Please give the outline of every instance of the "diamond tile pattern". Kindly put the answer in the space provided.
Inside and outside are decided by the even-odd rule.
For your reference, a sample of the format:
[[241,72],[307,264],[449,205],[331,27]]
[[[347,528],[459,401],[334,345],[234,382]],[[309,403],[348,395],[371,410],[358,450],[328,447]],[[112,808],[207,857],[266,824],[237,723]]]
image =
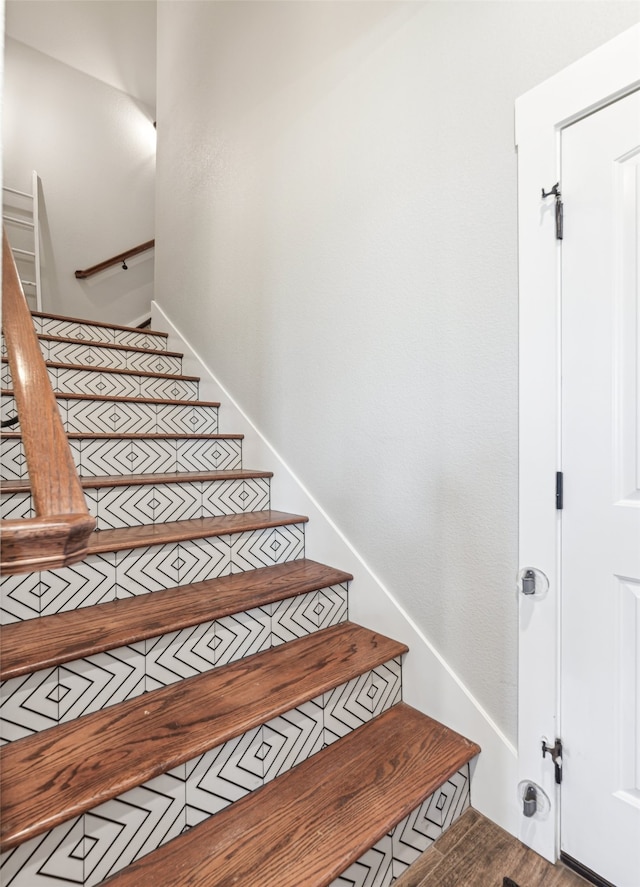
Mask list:
[[78,393],[124,397],[144,397],[154,399],[163,399],[198,400],[198,382],[179,378],[166,378],[125,373],[120,371],[100,372],[69,367],[49,367],[49,375],[55,392]]
[[332,883],[330,887],[384,887],[391,884],[466,810],[470,803],[469,786],[470,777],[469,765],[465,765],[380,841]]
[[156,354],[119,348],[44,339],[40,339],[40,344],[43,355],[46,360],[56,363],[65,363],[78,366],[106,367],[118,369],[137,370],[143,372],[165,374],[182,374],[182,361],[180,357],[163,353]]
[[[82,866],[69,864],[69,871],[75,871],[79,884],[93,885],[163,843],[279,775],[322,748],[326,714],[324,708],[325,694],[188,762],[184,765],[90,811],[66,829],[62,827],[22,845],[20,854],[7,853],[3,861],[2,884],[15,882],[9,880],[14,870],[17,877],[28,877],[33,880],[15,880],[16,884],[38,887],[50,884],[42,866],[47,862],[49,872],[60,877],[67,873],[64,867],[65,855],[82,862]],[[438,820],[450,819],[455,806],[452,798],[437,811]],[[73,681],[63,678],[60,683],[70,686],[75,699],[68,709],[82,703],[83,694],[75,691]],[[212,648],[203,635],[190,647]],[[403,840],[406,844],[412,839],[406,828]],[[57,703],[61,708],[66,704],[64,695]],[[157,663],[162,658],[150,650]],[[364,675],[365,685],[370,675]]]
[[42,317],[34,317],[34,327],[38,333],[59,337],[78,339],[109,344],[119,344],[137,348],[160,350],[167,350],[167,340],[165,336],[155,335],[145,330],[119,329],[66,319]]
[[[17,887],[53,887],[74,884],[90,887],[274,778],[399,702],[402,694],[400,657],[338,687],[26,843],[0,857],[0,883]],[[75,462],[82,476],[120,475],[232,469],[242,467],[241,438],[195,438],[218,433],[218,408],[197,403],[198,383],[182,378],[180,358],[133,349],[166,350],[166,338],[62,319],[36,317],[33,324],[40,333],[81,341],[40,341],[48,361],[72,366],[48,367],[54,391],[94,395],[86,398],[57,397],[66,431],[84,436],[70,441]],[[4,682],[0,687],[0,743],[10,742],[344,621],[348,618],[348,591],[346,583],[294,597]],[[9,623],[285,562],[304,556],[304,523],[94,556],[69,568],[1,578],[0,622]],[[240,479],[102,487],[85,491],[99,530],[263,510],[271,507],[269,478]],[[469,767],[454,776],[338,878],[333,887],[388,887],[469,804]],[[2,439],[2,478],[13,479],[27,476],[21,440]],[[3,495],[2,517],[28,517],[33,513],[29,494]],[[12,396],[4,396],[3,418],[16,412]],[[124,434],[183,436],[126,440]],[[2,362],[3,387],[11,388],[8,364]],[[180,403],[147,403],[141,399],[184,401]],[[135,398],[137,402],[116,401],[120,397]]]

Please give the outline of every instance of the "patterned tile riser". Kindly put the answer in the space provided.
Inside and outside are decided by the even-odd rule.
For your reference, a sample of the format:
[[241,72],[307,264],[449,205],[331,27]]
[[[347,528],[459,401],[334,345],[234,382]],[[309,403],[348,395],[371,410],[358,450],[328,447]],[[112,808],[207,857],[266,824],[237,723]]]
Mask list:
[[35,332],[47,335],[105,343],[125,345],[130,347],[160,350],[167,350],[167,339],[163,336],[152,335],[145,331],[113,329],[80,322],[42,317],[33,317]]
[[80,366],[105,367],[126,370],[137,370],[142,372],[180,375],[182,371],[182,359],[174,355],[148,353],[141,351],[133,351],[96,345],[40,339],[40,346],[43,357],[50,362]]
[[[186,404],[163,404],[89,400],[69,400],[58,398],[57,403],[66,433],[87,434],[182,434],[189,435],[218,433],[218,407]],[[2,418],[7,419],[17,415],[13,396],[3,395],[2,400]]]
[[1,577],[0,584],[2,601],[0,624],[61,612],[134,595],[165,589],[297,559],[304,557],[304,524],[294,524],[260,530],[90,556],[77,564],[60,570]]
[[[10,679],[0,684],[0,743],[10,742],[126,700],[277,646],[282,643],[343,622],[348,618],[346,585],[337,585],[139,642],[24,676]],[[372,700],[365,699],[367,706],[376,697],[375,714],[386,702],[384,694],[388,687],[380,682],[387,671],[381,666],[379,675],[365,687],[353,685],[350,689],[352,696],[369,690]],[[351,717],[344,714],[344,699],[335,698],[333,705],[337,717],[327,726],[328,735],[335,739]],[[392,687],[400,679],[399,662],[389,664],[388,682]]]
[[[332,739],[335,722],[348,711],[350,723],[345,732],[354,729],[401,700],[400,661],[395,660],[365,674],[350,691],[347,684],[300,706],[111,801],[105,803],[73,821],[66,823],[4,855],[0,876],[3,887],[56,887],[70,882],[90,887],[189,828],[195,825],[319,751]],[[378,694],[367,692],[372,685],[385,686],[383,709],[379,704]],[[343,703],[341,710],[336,712],[336,698]]]
[[[198,399],[198,382],[193,380],[177,378],[164,378],[119,372],[103,372],[66,367],[56,367],[48,366],[48,373],[53,391],[61,393],[77,393],[119,397],[136,397],[194,401]],[[11,390],[12,386],[10,369],[7,363],[2,361],[2,388]]]
[[[76,468],[82,477],[90,477],[137,474],[238,469],[242,467],[242,441],[238,439],[222,439],[218,440],[194,439],[153,440],[91,439],[70,439],[70,447]],[[2,479],[7,481],[28,479],[28,475],[24,451],[20,440],[3,438],[0,444],[2,467]]]
[[[245,480],[227,480],[187,483],[153,484],[115,487],[85,490],[85,498],[91,515],[96,518],[98,530],[128,527],[180,520],[220,516],[269,509],[270,486],[268,478],[253,478]],[[33,517],[32,499],[29,493],[4,494],[0,499],[0,516],[3,520]]]
[[438,789],[407,817],[332,883],[329,887],[389,887],[439,837],[447,830],[470,805],[469,783],[470,779],[469,765],[466,765]]

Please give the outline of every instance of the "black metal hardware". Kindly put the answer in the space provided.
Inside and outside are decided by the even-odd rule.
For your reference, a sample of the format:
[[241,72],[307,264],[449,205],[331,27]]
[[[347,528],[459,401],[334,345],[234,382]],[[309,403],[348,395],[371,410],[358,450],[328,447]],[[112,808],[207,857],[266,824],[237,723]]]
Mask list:
[[544,738],[542,741],[542,755],[544,759],[549,752],[555,767],[555,778],[556,784],[560,785],[562,782],[562,758],[563,752],[562,741],[557,738],[553,747],[547,746]]
[[542,190],[542,198],[545,199],[551,196],[555,197],[555,210],[556,232],[556,239],[561,240],[563,239],[563,203],[561,199],[561,190],[558,182],[547,193],[543,187]]
[[128,267],[126,263],[126,260],[123,260],[122,265],[122,269],[124,270],[128,270]]
[[6,420],[1,420],[0,427],[5,428],[17,424],[19,421],[19,416],[18,415]]
[[563,472],[556,472],[556,510],[563,510]]

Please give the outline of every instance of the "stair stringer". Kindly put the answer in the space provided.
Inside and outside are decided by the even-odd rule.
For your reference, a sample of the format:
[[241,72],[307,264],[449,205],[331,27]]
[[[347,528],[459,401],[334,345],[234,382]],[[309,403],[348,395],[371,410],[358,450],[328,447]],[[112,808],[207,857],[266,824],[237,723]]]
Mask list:
[[200,397],[221,402],[226,415],[225,424],[244,434],[243,448],[245,464],[267,465],[273,471],[272,496],[284,509],[308,515],[306,544],[309,557],[328,563],[335,563],[357,577],[350,585],[350,618],[373,629],[402,639],[412,650],[403,665],[403,697],[405,702],[463,735],[473,736],[482,749],[482,754],[471,763],[474,807],[513,835],[518,834],[520,812],[517,791],[517,750],[450,666],[309,491],[280,454],[242,409],[229,390],[222,385],[204,358],[195,351],[163,308],[154,300],[151,305],[153,330],[169,333],[169,349],[184,353],[183,373],[200,377]]

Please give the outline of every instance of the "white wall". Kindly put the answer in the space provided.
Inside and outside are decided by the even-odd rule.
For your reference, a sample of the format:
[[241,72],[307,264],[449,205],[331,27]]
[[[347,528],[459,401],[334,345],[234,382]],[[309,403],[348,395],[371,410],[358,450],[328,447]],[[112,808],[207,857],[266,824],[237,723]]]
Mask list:
[[[232,2],[200,3],[163,1],[158,8],[158,150],[156,299],[227,389],[508,737],[516,736],[517,396],[516,158],[513,140],[514,98],[639,19],[639,3],[525,2]],[[355,611],[367,611],[355,584]],[[411,679],[429,683],[429,673]]]
[[22,190],[31,190],[31,170],[36,169],[42,180],[44,217],[43,224],[43,308],[52,312],[124,324],[148,313],[153,291],[153,251],[128,262],[129,270],[111,269],[85,281],[76,280],[73,273],[154,237],[155,139],[152,111],[127,94],[19,42],[7,36],[5,47],[3,138],[4,184]]

